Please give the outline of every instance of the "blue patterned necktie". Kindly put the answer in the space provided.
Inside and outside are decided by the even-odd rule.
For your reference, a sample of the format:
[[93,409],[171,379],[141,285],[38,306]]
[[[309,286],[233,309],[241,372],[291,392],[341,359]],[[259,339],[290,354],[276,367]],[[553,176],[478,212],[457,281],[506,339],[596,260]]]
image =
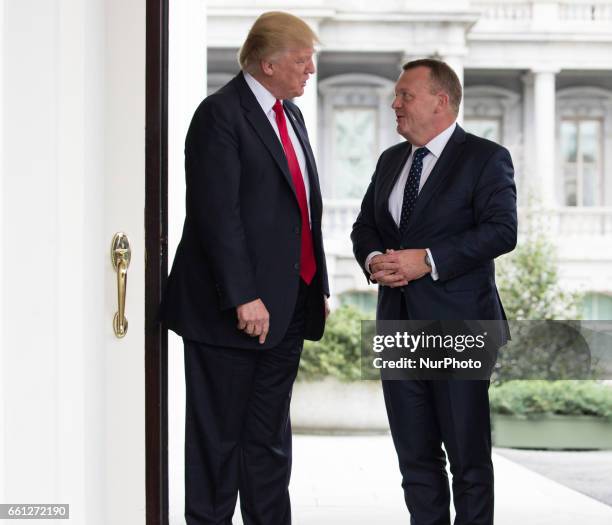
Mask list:
[[422,147],[415,150],[412,163],[409,172],[404,189],[399,229],[402,234],[405,233],[409,219],[415,205],[419,191],[419,187],[423,164],[423,159],[430,152],[426,147]]

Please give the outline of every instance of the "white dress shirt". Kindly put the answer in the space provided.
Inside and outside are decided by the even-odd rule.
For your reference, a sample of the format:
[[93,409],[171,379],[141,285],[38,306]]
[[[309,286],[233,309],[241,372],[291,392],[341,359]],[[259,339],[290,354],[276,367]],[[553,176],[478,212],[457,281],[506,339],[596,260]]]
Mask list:
[[[429,152],[423,159],[423,164],[418,191],[420,192],[432,171],[454,131],[456,127],[456,121],[454,123],[435,137],[425,145]],[[400,224],[404,189],[413,160],[415,150],[419,148],[413,147],[411,152],[390,194],[388,204],[389,211],[397,226]],[[426,248],[432,267],[431,276],[435,281],[439,278],[433,258],[429,248]],[[369,265],[372,258],[377,255],[382,254],[378,250],[369,254],[365,262],[366,268],[370,271]]]
[[[279,129],[276,120],[276,115],[273,109],[276,99],[263,85],[247,72],[243,72],[244,77],[248,85],[268,119],[282,146]],[[306,161],[304,152],[292,124],[287,125],[288,134],[296,154],[299,166],[303,177],[308,207],[309,218],[310,220],[310,187]],[[291,122],[295,119],[285,111],[286,122]]]

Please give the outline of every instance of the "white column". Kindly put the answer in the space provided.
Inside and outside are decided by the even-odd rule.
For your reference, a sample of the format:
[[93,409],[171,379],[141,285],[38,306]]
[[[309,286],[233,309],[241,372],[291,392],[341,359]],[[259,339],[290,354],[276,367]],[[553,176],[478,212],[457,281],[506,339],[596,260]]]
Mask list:
[[555,166],[556,162],[555,149],[555,76],[558,71],[550,68],[539,68],[533,70],[533,147],[534,155],[532,167],[533,178],[537,189],[536,197],[544,207],[551,207],[556,204],[555,193]]
[[[318,74],[314,73],[308,80],[303,95],[295,100],[301,111],[304,117],[308,133],[310,144],[316,159],[318,161],[317,137],[318,123]],[[313,59],[315,63],[315,67],[317,67],[317,59],[316,55]]]
[[[5,243],[3,219],[4,213],[4,197],[5,193],[3,187],[5,169],[4,162],[4,135],[3,137],[4,124],[0,128],[0,386],[0,417],[0,421],[5,422],[4,405],[5,405],[4,394],[5,377],[3,353],[6,346],[4,340],[4,273],[3,269],[4,253],[4,247]],[[4,123],[4,46],[4,20],[5,4],[4,0],[0,0],[0,28],[3,28],[0,32],[0,122]],[[0,474],[0,501],[6,502],[5,487],[5,455],[4,430],[0,434]]]
[[[186,135],[194,111],[207,94],[206,25],[206,0],[182,0],[169,3],[169,45],[168,178],[168,263],[172,264],[181,233],[185,214],[185,192],[184,147]],[[173,357],[168,360],[168,442],[169,477],[172,481],[169,486],[169,523],[173,525],[184,523],[184,463],[185,391],[182,340],[172,332],[168,332],[168,355]]]
[[207,94],[206,30],[206,15],[205,0],[183,0],[179,2],[171,2],[169,16],[169,89],[168,112],[168,157],[169,229],[168,259],[171,264],[181,234],[185,210],[185,192],[184,149],[186,134],[194,111]]
[[539,189],[534,186],[535,175],[534,170],[535,164],[534,133],[534,80],[533,73],[529,72],[522,76],[523,87],[522,142],[522,156],[520,180],[517,180],[517,187],[519,198],[526,199],[519,205],[524,205],[528,204],[528,199],[539,193]]

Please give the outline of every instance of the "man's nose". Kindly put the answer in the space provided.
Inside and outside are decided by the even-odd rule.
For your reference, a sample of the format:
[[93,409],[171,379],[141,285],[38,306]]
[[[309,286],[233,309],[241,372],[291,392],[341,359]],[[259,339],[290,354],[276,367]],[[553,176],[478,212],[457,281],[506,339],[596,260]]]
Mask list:
[[400,97],[396,96],[394,96],[392,101],[391,108],[394,109],[401,107],[401,104]]
[[316,68],[314,62],[315,61],[311,58],[308,63],[307,71],[309,74],[313,74],[316,72]]

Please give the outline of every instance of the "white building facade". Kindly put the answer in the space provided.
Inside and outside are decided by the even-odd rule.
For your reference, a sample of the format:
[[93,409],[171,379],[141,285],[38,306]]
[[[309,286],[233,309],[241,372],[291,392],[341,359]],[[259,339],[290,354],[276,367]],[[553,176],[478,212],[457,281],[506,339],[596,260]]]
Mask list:
[[390,107],[394,85],[403,63],[414,58],[437,57],[452,65],[465,86],[460,122],[467,130],[505,145],[513,155],[522,216],[528,201],[534,202],[558,251],[562,286],[586,293],[584,318],[612,319],[612,2],[530,0],[417,2],[413,0],[392,0],[376,3],[359,0],[308,0],[271,3],[261,1],[209,0],[207,14],[208,92],[218,89],[238,71],[236,53],[254,19],[263,11],[281,9],[305,18],[320,36],[322,45],[317,55],[317,74],[311,78],[304,95],[296,101],[304,113],[317,156],[325,204],[324,231],[334,305],[349,301],[370,309],[375,301],[375,288],[368,285],[353,258],[349,234],[381,150],[403,139],[395,133],[395,119]]

